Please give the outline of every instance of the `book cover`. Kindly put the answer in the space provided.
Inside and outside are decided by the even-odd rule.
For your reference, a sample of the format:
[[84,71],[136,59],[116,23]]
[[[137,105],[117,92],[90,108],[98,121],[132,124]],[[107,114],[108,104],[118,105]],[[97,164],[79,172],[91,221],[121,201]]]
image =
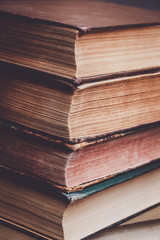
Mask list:
[[1,49],[0,59],[6,61],[29,67],[38,69],[71,79],[90,78],[110,74],[130,72],[151,68],[159,67],[160,63],[159,46],[160,36],[159,32],[160,18],[159,12],[116,4],[103,1],[61,1],[51,0],[39,2],[35,1],[1,1],[0,14],[1,22],[0,29],[2,33],[1,38]]

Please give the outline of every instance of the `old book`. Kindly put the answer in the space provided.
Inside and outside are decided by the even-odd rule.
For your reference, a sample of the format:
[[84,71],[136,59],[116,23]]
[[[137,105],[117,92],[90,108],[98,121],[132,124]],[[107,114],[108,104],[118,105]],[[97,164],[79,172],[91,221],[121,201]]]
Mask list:
[[[112,227],[111,229],[106,229],[101,231],[93,236],[92,236],[87,239],[94,240],[92,239],[99,240],[105,239],[110,240],[110,239],[114,240],[131,239],[131,237],[142,240],[150,239],[155,240],[159,240],[160,234],[160,206],[153,206],[152,208],[147,209],[142,213],[138,214],[138,216],[131,218],[130,223],[129,225],[127,220],[126,222],[125,222],[116,227]],[[39,236],[25,229],[19,228],[15,225],[0,221],[0,236],[1,240],[43,240]]]
[[1,188],[0,203],[1,217],[4,221],[9,222],[27,229],[49,239],[79,240],[99,231],[104,228],[114,226],[128,220],[146,209],[159,203],[160,199],[159,185],[160,177],[160,169],[158,168],[160,161],[159,161],[131,171],[129,175],[125,173],[112,179],[112,181],[106,181],[73,193],[68,193],[58,190],[57,191],[50,186],[21,176],[6,173],[1,171]]
[[151,68],[160,67],[160,12],[152,11],[110,3],[103,1],[82,1],[50,0],[38,1],[34,0],[30,1],[26,0],[20,1],[2,1],[0,7],[0,29],[1,33],[0,46],[0,59],[22,65],[53,73],[57,75],[74,79],[77,78],[85,78],[129,71],[134,71]]
[[[138,225],[134,225],[134,224],[127,226],[114,228],[104,231],[100,232],[93,237],[86,238],[89,240],[120,240],[127,239],[132,240],[136,239],[137,240],[159,240],[160,238],[160,220],[156,220],[158,221],[151,221],[143,223],[139,223]],[[31,235],[26,231],[21,232],[19,229],[11,227],[6,227],[5,225],[1,225],[0,228],[0,232],[1,240],[45,240],[35,235]]]
[[[87,184],[92,184],[98,181],[101,181],[114,175],[125,172],[153,161],[156,159],[160,158],[160,123],[148,125],[144,127],[133,129],[126,132],[122,132],[119,136],[111,135],[103,139],[97,139],[97,141],[90,142],[90,145],[83,147],[84,142],[81,149],[72,149],[73,146],[69,144],[57,142],[53,139],[46,139],[41,136],[37,136],[30,132],[26,133],[26,131],[17,127],[19,126],[9,125],[5,122],[1,122],[0,129],[0,166],[7,168],[22,174],[37,178],[42,179],[55,185],[58,185],[65,189],[72,190],[84,187]],[[77,148],[79,148],[79,144],[77,144]]]
[[103,231],[88,239],[89,240],[124,240],[124,239],[128,240],[132,240],[136,239],[137,240],[159,240],[160,238],[160,220],[156,220],[158,221],[153,221],[143,222],[136,224],[127,225],[115,228],[110,229]]
[[55,136],[59,139],[64,139],[73,143],[78,142],[82,142],[88,139],[119,131],[119,130],[126,129],[160,120],[160,71],[156,70],[153,72],[142,72],[137,75],[132,75],[120,77],[97,80],[86,83],[82,81],[75,83],[66,80],[66,79],[54,77],[53,75],[43,74],[40,72],[15,66],[10,64],[1,63],[0,64],[0,116],[4,118],[38,131]]

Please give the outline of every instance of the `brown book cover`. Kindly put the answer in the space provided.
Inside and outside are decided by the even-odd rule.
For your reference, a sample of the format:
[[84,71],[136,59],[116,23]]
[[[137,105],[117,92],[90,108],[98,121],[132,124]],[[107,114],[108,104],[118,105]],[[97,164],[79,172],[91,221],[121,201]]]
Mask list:
[[155,11],[150,11],[145,9],[132,7],[111,3],[104,1],[82,1],[78,0],[72,1],[63,0],[59,1],[54,0],[28,1],[1,1],[0,10],[0,29],[1,33],[0,46],[0,59],[6,61],[52,73],[64,77],[74,79],[89,78],[117,73],[134,72],[144,69],[159,67],[160,51],[160,13]]
[[41,1],[33,0],[22,1],[10,0],[1,0],[0,11],[21,16],[27,17],[31,19],[37,19],[46,21],[53,22],[71,27],[79,30],[83,32],[97,30],[97,31],[114,27],[142,25],[155,25],[160,23],[160,12],[152,11],[140,8],[133,7],[111,3],[106,1],[98,0],[63,0],[57,1],[59,0],[39,0]]

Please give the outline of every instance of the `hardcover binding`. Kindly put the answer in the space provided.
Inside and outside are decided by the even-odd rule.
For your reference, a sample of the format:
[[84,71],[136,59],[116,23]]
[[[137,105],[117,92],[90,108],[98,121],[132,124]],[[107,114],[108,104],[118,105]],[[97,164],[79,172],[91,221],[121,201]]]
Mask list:
[[[134,26],[143,26],[160,24],[160,15],[157,11],[152,11],[139,8],[126,6],[107,2],[101,0],[91,1],[87,0],[83,1],[60,1],[56,0],[38,1],[16,1],[3,0],[1,2],[0,11],[3,13],[7,13],[19,16],[23,16],[31,20],[39,20],[49,22],[54,22],[54,24],[65,26],[79,30],[81,33],[85,32],[96,31],[100,31],[112,28]],[[95,18],[95,12],[98,17]]]

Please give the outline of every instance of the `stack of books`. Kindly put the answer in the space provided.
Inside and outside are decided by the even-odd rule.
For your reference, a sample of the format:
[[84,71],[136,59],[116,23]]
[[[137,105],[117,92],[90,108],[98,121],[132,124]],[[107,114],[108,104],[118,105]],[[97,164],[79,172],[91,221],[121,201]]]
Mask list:
[[[13,1],[5,0],[0,7],[0,99],[0,150],[1,184],[0,207],[2,223],[1,228],[2,238],[11,240],[10,235],[20,240],[27,237],[17,229],[34,234],[27,239],[36,239],[40,238],[53,239],[78,240],[86,238],[93,239],[118,239],[118,237],[130,239],[141,234],[141,239],[146,239],[150,236],[158,236],[159,232],[160,172],[160,61],[160,13],[137,8],[114,4],[103,1],[57,1],[53,0]],[[9,231],[8,225],[16,228]]]

